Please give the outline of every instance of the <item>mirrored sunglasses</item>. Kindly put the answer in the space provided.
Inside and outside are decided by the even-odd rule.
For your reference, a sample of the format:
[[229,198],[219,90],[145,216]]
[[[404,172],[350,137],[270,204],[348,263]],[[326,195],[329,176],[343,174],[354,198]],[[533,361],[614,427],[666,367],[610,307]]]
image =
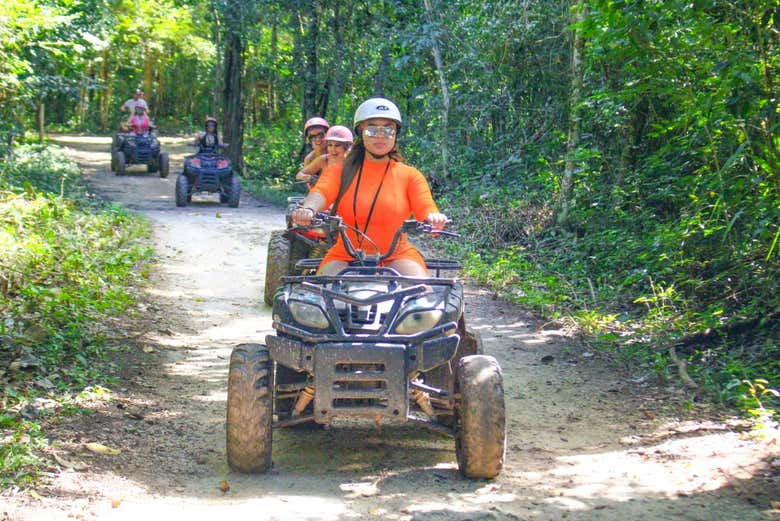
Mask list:
[[395,127],[387,125],[386,126],[374,125],[367,125],[364,129],[364,135],[371,138],[379,136],[381,134],[387,137],[394,137],[397,131]]
[[323,132],[318,132],[320,133],[315,133],[309,134],[309,139],[312,140],[320,139],[320,138],[324,137],[325,133]]

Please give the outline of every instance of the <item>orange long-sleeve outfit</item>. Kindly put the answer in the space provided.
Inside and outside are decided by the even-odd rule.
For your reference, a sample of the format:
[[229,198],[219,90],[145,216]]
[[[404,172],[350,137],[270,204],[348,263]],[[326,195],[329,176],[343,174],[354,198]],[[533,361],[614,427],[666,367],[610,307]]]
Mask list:
[[[340,201],[336,213],[342,218],[344,223],[363,230],[376,244],[383,255],[387,253],[395,233],[402,223],[412,215],[422,222],[430,213],[439,211],[426,180],[420,171],[410,166],[391,160],[389,164],[365,161]],[[339,192],[343,163],[330,166],[324,170],[312,191],[320,194],[326,201],[325,208],[333,204]],[[408,243],[404,234],[399,240],[394,253],[385,262],[401,259],[413,260],[425,268],[425,262],[417,250]],[[324,257],[322,265],[334,260],[350,261],[354,259],[347,253],[340,237]],[[376,249],[368,240],[361,240],[356,233],[350,230],[348,235],[353,244],[369,254],[376,253]],[[366,224],[376,195],[376,201],[370,221]],[[355,198],[356,187],[359,192]]]

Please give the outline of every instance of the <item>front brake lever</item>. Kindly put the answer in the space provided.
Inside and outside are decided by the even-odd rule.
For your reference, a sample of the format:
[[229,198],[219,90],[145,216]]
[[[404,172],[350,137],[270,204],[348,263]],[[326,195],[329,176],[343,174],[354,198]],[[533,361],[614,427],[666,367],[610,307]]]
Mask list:
[[418,222],[416,227],[416,231],[433,235],[439,236],[460,237],[460,233],[444,230],[435,230],[430,223],[426,222]]
[[443,230],[430,230],[432,231],[427,232],[433,235],[440,235],[452,237],[460,237],[460,233]]

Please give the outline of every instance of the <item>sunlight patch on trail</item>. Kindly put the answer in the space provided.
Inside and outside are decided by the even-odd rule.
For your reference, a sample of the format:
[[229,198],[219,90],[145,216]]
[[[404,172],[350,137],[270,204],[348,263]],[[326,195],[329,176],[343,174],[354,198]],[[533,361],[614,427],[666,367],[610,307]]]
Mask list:
[[660,497],[674,499],[680,496],[717,490],[730,485],[736,480],[749,480],[764,470],[764,461],[751,447],[751,443],[735,433],[730,432],[668,440],[657,445],[645,445],[621,451],[561,456],[555,458],[556,466],[541,472],[520,472],[522,478],[540,492],[541,497],[547,496],[546,502],[559,505],[562,509],[575,510],[591,508],[594,503],[607,502],[620,503],[646,497]]

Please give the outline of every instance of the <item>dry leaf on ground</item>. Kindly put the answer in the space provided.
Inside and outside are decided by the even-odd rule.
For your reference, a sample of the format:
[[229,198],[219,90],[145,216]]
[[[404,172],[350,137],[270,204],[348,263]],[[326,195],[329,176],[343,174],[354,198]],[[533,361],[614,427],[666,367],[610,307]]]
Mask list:
[[90,442],[85,444],[85,448],[95,453],[105,455],[117,455],[122,452],[118,449],[112,448],[96,442]]

